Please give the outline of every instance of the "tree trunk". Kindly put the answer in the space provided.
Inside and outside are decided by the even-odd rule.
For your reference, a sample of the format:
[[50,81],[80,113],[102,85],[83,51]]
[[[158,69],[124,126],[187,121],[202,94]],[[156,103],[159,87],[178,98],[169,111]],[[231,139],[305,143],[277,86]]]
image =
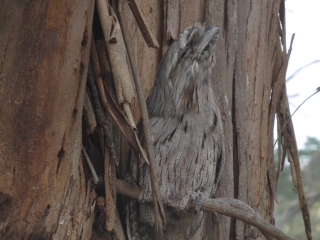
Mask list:
[[[25,3],[7,1],[1,4],[0,17],[1,44],[0,49],[0,165],[0,237],[5,239],[54,238],[89,239],[94,218],[95,194],[82,166],[81,157],[81,122],[88,65],[94,3],[90,1],[77,1],[73,0],[57,3],[53,1]],[[169,45],[183,29],[196,21],[220,27],[220,35],[216,44],[216,62],[211,79],[214,92],[220,108],[226,141],[226,161],[223,168],[219,187],[215,197],[233,197],[241,200],[256,210],[266,221],[273,222],[273,207],[275,183],[275,175],[272,146],[275,111],[280,96],[272,93],[280,91],[284,84],[283,66],[285,61],[281,46],[279,15],[283,16],[280,10],[281,0],[245,1],[194,1],[188,0],[174,1],[140,0],[139,3],[160,46],[158,50],[147,46],[128,5],[124,9],[125,20],[130,29],[127,33],[130,37],[146,96],[152,86],[161,57]],[[193,239],[263,239],[261,233],[255,228],[225,216],[207,214],[206,219]],[[127,141],[118,137],[115,142],[121,165],[126,165],[127,155]],[[136,101],[133,105],[133,114],[136,121],[141,117]],[[121,215],[123,209],[117,209]],[[119,172],[124,175],[125,169]]]
[[[184,28],[196,21],[219,27],[220,31],[216,49],[216,65],[213,70],[212,79],[213,89],[219,102],[224,124],[224,132],[226,139],[226,160],[216,197],[233,197],[243,201],[253,208],[266,220],[273,223],[273,204],[274,198],[272,194],[275,187],[275,172],[272,149],[275,108],[278,99],[274,97],[271,105],[270,99],[276,81],[278,81],[277,86],[284,87],[284,78],[279,78],[280,69],[284,62],[284,54],[281,49],[279,22],[280,1],[263,1],[255,2],[245,1],[240,3],[231,1],[206,1],[164,1],[162,6],[157,5],[159,1],[139,1],[150,22],[151,27],[162,42],[163,54],[170,42],[177,37]],[[214,216],[208,215],[207,220],[194,238],[198,240],[200,236],[205,239],[244,239],[249,238],[258,239],[262,238],[262,234],[255,228],[238,221],[222,216]],[[136,56],[138,60],[141,77],[145,85],[146,95],[155,77],[155,71],[154,66],[158,64],[158,58],[150,58],[150,53],[155,51],[146,45],[135,22],[128,17],[128,21],[132,24],[131,31],[132,43],[136,48]],[[127,17],[131,14],[128,8]],[[163,17],[159,13],[164,12]],[[281,88],[276,90],[281,92]]]
[[0,18],[1,43],[0,48],[0,113],[0,220],[0,239],[63,239],[67,237],[74,239],[89,239],[94,218],[95,194],[85,175],[80,155],[81,151],[81,128],[82,112],[87,74],[94,1],[69,0],[65,1],[5,1],[1,3]]

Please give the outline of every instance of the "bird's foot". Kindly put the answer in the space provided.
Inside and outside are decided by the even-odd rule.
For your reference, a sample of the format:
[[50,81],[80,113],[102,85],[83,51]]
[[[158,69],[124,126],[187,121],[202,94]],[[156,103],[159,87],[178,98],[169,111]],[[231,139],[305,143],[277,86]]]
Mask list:
[[204,199],[204,194],[202,192],[198,191],[199,192],[192,192],[190,196],[191,204],[194,201],[196,201],[196,205],[194,210],[194,214],[197,214],[199,212]]

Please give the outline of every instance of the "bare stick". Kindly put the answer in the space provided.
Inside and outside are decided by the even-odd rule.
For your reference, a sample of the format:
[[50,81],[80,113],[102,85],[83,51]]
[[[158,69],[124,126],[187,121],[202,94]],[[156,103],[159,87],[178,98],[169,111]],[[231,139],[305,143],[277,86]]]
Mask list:
[[[265,235],[267,239],[271,239],[292,240],[296,240],[296,238],[293,238],[288,235],[284,233],[273,225],[266,221],[261,218],[253,209],[241,201],[231,198],[219,198],[215,199],[206,199],[204,200],[200,209],[202,211],[213,213],[217,213],[223,215],[238,219],[244,222],[256,227]],[[122,180],[117,179],[116,183],[116,187],[117,193],[125,196],[133,198],[138,200],[141,193],[141,189],[137,187]],[[187,205],[190,208],[195,208],[196,203]]]
[[97,184],[99,181],[99,179],[95,170],[87,153],[84,147],[82,145],[82,151],[85,159],[88,165],[94,180],[94,184]]
[[[310,216],[307,204],[305,197],[302,181],[301,171],[297,146],[292,120],[290,117],[290,113],[288,101],[287,97],[282,99],[280,106],[280,111],[284,118],[281,121],[288,125],[284,128],[283,135],[287,143],[287,153],[291,168],[292,178],[294,184],[297,190],[298,195],[300,204],[300,207],[302,214],[304,222],[306,235],[307,235],[307,239],[312,240],[312,232],[311,227]],[[291,120],[287,123],[285,123],[286,118]],[[284,91],[284,95],[286,95],[286,91]]]
[[159,48],[159,45],[154,35],[153,34],[148,22],[143,13],[139,4],[136,0],[129,0],[127,1],[134,16],[138,24],[140,30],[145,40],[149,47]]
[[[130,104],[131,92],[134,93],[133,86],[129,87],[129,74],[128,67],[126,63],[126,51],[118,21],[112,9],[105,0],[97,0],[97,6],[107,49],[108,51],[111,62],[113,75],[115,79],[116,84],[122,82],[123,84],[121,88],[126,91],[119,91],[125,95],[118,95],[118,101],[121,105],[126,102]],[[148,164],[149,162],[137,138],[135,130],[135,125],[133,121],[130,125],[127,120],[123,117],[118,108],[113,102],[108,91],[108,89],[104,90],[100,69],[97,51],[95,45],[91,45],[91,55],[95,79],[102,103],[116,123],[121,131],[132,145]],[[112,44],[109,42],[117,39],[117,38],[110,39],[110,34],[118,34],[118,37],[118,44]],[[127,117],[127,119],[130,119],[131,111],[125,106]],[[111,31],[113,21],[117,21],[114,27],[114,32]]]
[[120,0],[119,9],[119,18],[121,27],[123,31],[123,36],[129,59],[135,83],[137,94],[139,104],[141,113],[143,129],[145,140],[147,153],[150,164],[149,168],[150,170],[150,176],[153,196],[153,200],[155,211],[155,226],[157,235],[162,236],[162,229],[165,228],[165,215],[162,201],[158,183],[158,178],[154,159],[154,155],[155,157],[149,126],[150,126],[146,103],[140,78],[138,72],[138,68],[136,63],[134,59],[134,54],[127,35],[128,31],[127,27],[125,24],[122,8],[123,6]]
[[[302,213],[303,218],[305,227],[305,231],[308,239],[311,240],[312,238],[312,232],[311,225],[310,216],[306,200],[302,182],[301,171],[297,146],[293,125],[292,120],[292,116],[290,116],[290,112],[288,100],[285,86],[283,92],[284,97],[280,103],[280,115],[285,118],[279,122],[283,123],[281,132],[285,140],[287,145],[287,149],[286,149],[291,168],[292,180],[297,190],[300,204],[300,208]],[[290,48],[288,52],[286,62],[288,63],[292,49],[292,45],[294,37],[294,33],[291,40]],[[309,97],[311,97],[318,92],[318,88],[314,94]]]

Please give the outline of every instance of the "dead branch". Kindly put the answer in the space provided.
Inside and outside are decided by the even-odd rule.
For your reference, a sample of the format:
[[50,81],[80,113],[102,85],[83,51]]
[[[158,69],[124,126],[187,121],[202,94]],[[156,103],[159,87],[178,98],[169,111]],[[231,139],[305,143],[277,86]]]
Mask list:
[[94,184],[98,184],[99,180],[99,179],[91,161],[83,145],[82,146],[82,151],[84,155],[84,157],[88,165],[92,175]]
[[111,68],[107,59],[106,50],[106,45],[104,39],[102,41],[102,39],[100,40],[96,40],[96,47],[97,49],[100,66],[100,70],[102,75],[107,75],[112,73]]
[[87,134],[92,134],[97,126],[97,124],[94,113],[94,110],[89,98],[87,91],[85,97],[84,102],[84,106],[83,115],[87,118],[88,126],[87,130]]
[[[296,239],[284,233],[273,225],[267,222],[260,217],[253,209],[246,204],[239,200],[231,198],[218,198],[216,199],[205,199],[202,204],[200,210],[211,213],[216,213],[238,219],[244,222],[256,227],[264,234],[267,239],[292,240]],[[118,194],[133,198],[138,200],[141,192],[141,189],[137,187],[122,180],[117,179],[116,184],[116,189]],[[187,206],[190,208],[195,208],[196,203],[190,204]]]
[[141,8],[136,0],[128,0],[127,3],[128,3],[133,14],[136,20],[143,37],[144,37],[145,41],[149,47],[159,48],[159,45],[154,35],[153,34],[148,22],[143,13],[141,9]]
[[[279,163],[276,175],[277,182],[279,178],[279,173],[281,170],[280,166],[283,166],[283,162],[285,158],[285,154],[287,153],[290,164],[291,169],[292,181],[298,193],[300,204],[305,226],[305,231],[308,239],[312,239],[311,225],[309,212],[305,198],[302,182],[300,165],[296,141],[291,117],[286,90],[285,83],[285,77],[286,71],[292,50],[293,41],[295,36],[293,33],[291,40],[289,49],[287,54],[285,51],[283,53],[281,66],[275,84],[272,99],[276,99],[272,101],[272,111],[276,110],[275,109],[275,104],[279,104],[281,106],[277,109],[278,121],[278,139],[283,138],[281,141],[281,145],[279,145],[279,150],[282,146],[282,159],[279,158],[280,164]],[[277,142],[277,139],[273,146],[274,147]],[[273,117],[273,114],[270,114],[270,117]],[[285,45],[283,49],[286,49]]]
[[[91,61],[92,69],[95,81],[100,97],[102,103],[104,107],[108,112],[126,138],[137,152],[142,156],[144,160],[148,163],[148,160],[137,138],[136,134],[123,115],[116,105],[107,89],[105,91],[101,75],[97,52],[95,45],[94,40],[92,40],[90,57],[91,55]],[[92,87],[95,89],[95,86]]]
[[97,7],[99,14],[101,25],[108,54],[111,66],[116,91],[117,99],[118,103],[122,106],[127,118],[128,122],[134,130],[136,126],[132,116],[130,106],[134,97],[134,89],[130,75],[129,71],[129,67],[126,60],[126,56],[127,54],[125,45],[124,45],[122,33],[119,23],[118,19],[111,6],[104,0],[97,0]]
[[[280,102],[282,93],[285,86],[285,77],[289,61],[291,55],[293,42],[295,34],[292,35],[292,36],[288,53],[286,52],[285,33],[286,28],[284,22],[281,23],[283,28],[281,32],[280,30],[281,38],[285,40],[282,42],[284,50],[282,52],[280,60],[282,60],[278,62],[279,68],[274,83],[271,101],[269,119],[270,125],[269,132],[272,133],[274,124],[275,113],[277,112],[277,106]],[[275,145],[279,139],[282,145],[278,145],[280,146],[286,146],[286,142],[281,139],[282,133],[282,129],[281,132],[278,128],[278,138],[274,144],[272,144],[273,138],[269,138],[269,144],[268,149],[269,155],[268,159],[269,159],[273,162],[269,165],[268,174],[272,174],[274,166],[273,153]],[[282,158],[278,158],[279,159],[275,179],[273,177],[269,177],[271,183],[270,188],[271,186],[271,191],[274,198],[277,202],[275,191],[277,186],[280,173],[280,167],[284,163],[279,161],[282,159],[284,162],[286,150],[279,147],[279,154],[281,154],[281,150],[283,150],[283,154]],[[282,16],[282,20],[284,20],[284,16]],[[278,122],[278,127],[280,126]]]
[[134,58],[134,53],[127,34],[129,32],[125,23],[122,9],[123,5],[120,0],[119,9],[119,18],[122,30],[123,30],[123,36],[129,59],[135,83],[140,111],[141,111],[142,125],[148,157],[150,164],[149,171],[150,169],[150,176],[153,196],[153,200],[155,212],[155,227],[157,235],[162,236],[162,231],[165,227],[165,215],[162,201],[158,183],[158,178],[154,158],[155,154],[154,153],[153,145],[151,137],[149,120],[146,103],[145,99],[142,85],[140,77],[138,73],[138,68]]
[[[302,182],[301,170],[300,165],[297,145],[294,130],[291,116],[289,106],[287,94],[285,85],[282,92],[282,97],[280,103],[280,107],[278,115],[280,115],[280,120],[282,131],[282,135],[284,139],[286,147],[286,150],[290,164],[293,182],[297,190],[300,204],[300,208],[302,213],[303,218],[305,227],[305,231],[308,239],[311,240],[312,238],[312,234],[310,216],[306,200]],[[292,46],[295,34],[292,35],[292,36],[289,50],[285,60],[287,66],[289,61],[292,49]]]
[[287,144],[287,150],[288,158],[290,163],[293,182],[297,190],[298,195],[300,204],[300,208],[302,213],[303,218],[305,227],[305,231],[308,239],[310,240],[312,239],[312,235],[310,217],[305,195],[302,182],[301,170],[300,165],[298,152],[296,140],[292,120],[290,114],[289,105],[287,96],[286,89],[284,88],[282,100],[280,104],[280,113],[279,115],[281,118],[282,127],[284,127],[283,136]]

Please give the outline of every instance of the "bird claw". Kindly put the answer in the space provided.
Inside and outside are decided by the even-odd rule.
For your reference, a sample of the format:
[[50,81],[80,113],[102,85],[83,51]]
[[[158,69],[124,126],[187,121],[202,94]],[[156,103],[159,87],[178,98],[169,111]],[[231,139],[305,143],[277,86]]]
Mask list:
[[201,192],[195,193],[197,192],[192,192],[190,195],[190,199],[191,203],[194,201],[196,201],[196,205],[194,210],[194,214],[197,214],[199,212],[204,199],[204,194]]
[[194,200],[195,202],[197,198],[197,193],[196,192],[192,192],[190,195],[190,200],[192,204]]
[[199,192],[197,196],[197,202],[194,212],[196,214],[199,212],[202,204],[203,203],[204,195],[202,192]]

